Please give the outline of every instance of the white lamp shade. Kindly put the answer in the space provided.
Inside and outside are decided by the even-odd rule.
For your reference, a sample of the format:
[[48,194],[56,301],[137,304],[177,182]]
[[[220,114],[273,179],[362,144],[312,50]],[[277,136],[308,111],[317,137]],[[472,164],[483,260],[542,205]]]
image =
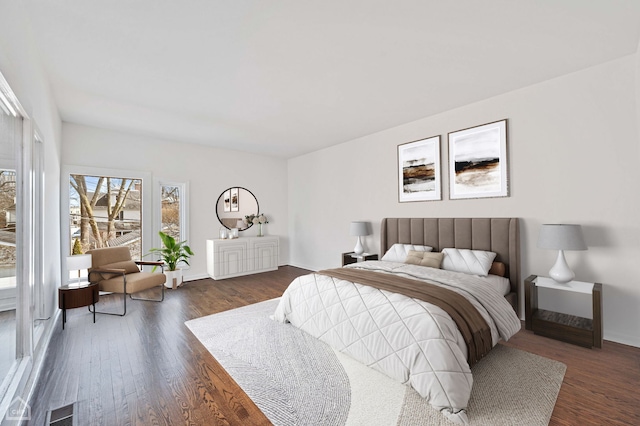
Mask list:
[[540,230],[538,241],[538,247],[545,249],[554,249],[559,251],[556,262],[549,272],[551,278],[560,283],[566,283],[572,280],[575,276],[573,272],[568,265],[564,256],[564,250],[588,250],[584,241],[581,226],[569,224],[543,224]]
[[75,255],[67,257],[67,270],[71,271],[87,269],[91,268],[92,264],[92,254],[83,254],[81,255]]
[[364,236],[368,235],[368,229],[367,224],[366,222],[354,221],[355,222],[351,222],[350,229],[350,235],[355,236]]
[[537,247],[544,249],[569,250],[588,250],[584,240],[581,226],[572,224],[543,224],[540,229]]

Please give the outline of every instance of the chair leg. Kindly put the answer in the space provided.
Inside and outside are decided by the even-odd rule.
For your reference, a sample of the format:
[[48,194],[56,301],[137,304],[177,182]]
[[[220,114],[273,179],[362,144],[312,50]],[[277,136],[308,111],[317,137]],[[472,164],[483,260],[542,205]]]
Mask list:
[[161,286],[162,288],[161,293],[161,297],[160,299],[140,298],[137,297],[135,299],[132,294],[130,294],[130,298],[133,300],[151,301],[156,302],[161,302],[164,300],[165,292],[165,285],[163,284]]
[[[119,316],[125,316],[126,314],[126,294],[122,292],[123,298],[123,313],[118,313],[99,311],[95,310],[95,304],[94,306],[94,310],[91,310],[91,305],[88,306],[89,311],[93,313],[110,315]],[[117,293],[113,293],[111,294],[115,294]]]
[[[116,313],[100,311],[96,311],[94,306],[94,310],[91,310],[91,306],[88,306],[90,312],[94,313],[118,316],[126,316],[126,293],[122,293],[123,297],[123,313]],[[132,294],[128,294],[132,300],[137,300],[157,302],[161,302],[164,300],[165,292],[165,287],[162,283],[161,295],[161,299],[138,298],[134,298]],[[126,283],[125,288],[126,290]]]

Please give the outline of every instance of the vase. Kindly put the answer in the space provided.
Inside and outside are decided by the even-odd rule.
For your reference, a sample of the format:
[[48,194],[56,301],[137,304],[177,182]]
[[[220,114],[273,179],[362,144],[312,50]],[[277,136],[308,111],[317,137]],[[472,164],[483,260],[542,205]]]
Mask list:
[[258,232],[257,236],[260,237],[264,236],[263,235],[263,224],[261,223],[259,223]]

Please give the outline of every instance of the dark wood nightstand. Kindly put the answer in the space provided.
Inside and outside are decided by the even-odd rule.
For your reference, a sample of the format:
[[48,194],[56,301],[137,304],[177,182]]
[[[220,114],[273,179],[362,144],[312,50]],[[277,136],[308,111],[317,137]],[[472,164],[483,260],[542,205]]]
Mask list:
[[[536,334],[589,348],[596,347],[601,348],[603,339],[602,328],[602,284],[574,281],[564,284],[560,284],[548,278],[531,275],[525,281],[525,328],[532,331]],[[538,309],[538,287],[549,288],[565,291],[588,294],[592,296],[592,319],[585,318],[561,313]]]
[[99,298],[98,283],[82,283],[78,285],[70,284],[59,287],[58,292],[59,300],[59,309],[62,309],[63,316],[62,323],[62,327],[64,331],[66,320],[66,309],[69,309],[93,305],[93,321],[95,324],[95,304]]
[[378,255],[374,254],[364,253],[360,255],[357,255],[353,252],[342,253],[342,266],[343,266],[360,261],[373,260],[378,260]]

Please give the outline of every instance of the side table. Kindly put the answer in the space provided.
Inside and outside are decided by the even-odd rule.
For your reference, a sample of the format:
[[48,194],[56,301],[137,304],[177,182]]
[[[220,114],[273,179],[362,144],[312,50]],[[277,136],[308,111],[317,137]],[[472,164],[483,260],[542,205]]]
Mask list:
[[93,305],[93,323],[95,323],[95,304],[99,299],[98,283],[82,283],[79,285],[74,285],[70,284],[59,287],[58,292],[59,309],[62,309],[63,320],[62,321],[62,327],[64,331],[66,320],[66,310],[69,309]]
[[[589,348],[596,347],[601,349],[603,340],[602,305],[602,284],[574,281],[564,284],[559,284],[549,278],[532,275],[525,279],[525,328],[532,331],[536,334]],[[548,288],[577,293],[590,294],[592,299],[592,319],[584,318],[567,314],[538,309],[538,287]]]
[[378,260],[378,255],[376,254],[363,253],[360,255],[356,255],[353,251],[351,252],[342,253],[342,266],[343,266],[360,261],[374,260]]

